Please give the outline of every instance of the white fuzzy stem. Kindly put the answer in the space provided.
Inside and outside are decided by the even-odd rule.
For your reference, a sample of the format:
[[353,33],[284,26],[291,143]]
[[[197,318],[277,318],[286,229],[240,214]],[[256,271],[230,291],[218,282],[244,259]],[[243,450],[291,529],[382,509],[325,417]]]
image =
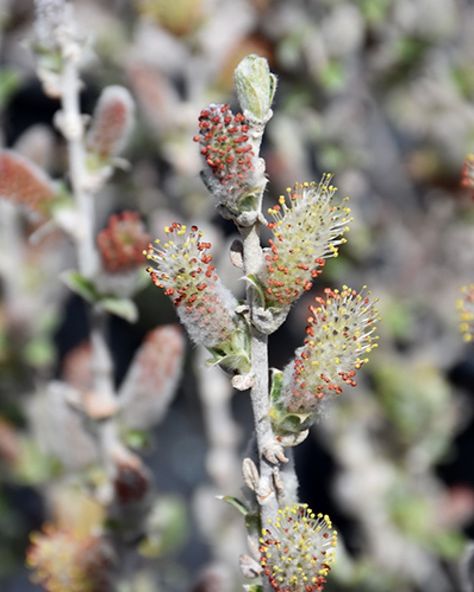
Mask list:
[[[276,517],[279,505],[278,492],[275,485],[274,471],[278,469],[278,465],[271,464],[265,456],[268,449],[275,446],[276,440],[270,418],[268,344],[268,336],[258,330],[252,321],[256,314],[258,303],[254,289],[249,282],[247,289],[247,303],[250,311],[251,329],[251,360],[254,382],[250,393],[254,417],[255,431],[259,462],[260,479],[258,500],[260,504],[260,513],[262,524]],[[266,180],[262,169],[261,194],[257,200],[259,211],[255,222],[251,227],[240,228],[243,244],[243,258],[245,276],[258,276],[264,265],[264,256],[260,240],[260,220],[262,216],[261,208],[263,193],[266,184]],[[264,128],[262,124],[251,125],[249,137],[256,158],[258,158]],[[264,592],[271,592],[272,588],[268,580],[264,577],[262,581]],[[292,465],[285,470],[292,475],[291,481],[296,483],[296,476]],[[270,111],[268,119],[272,116]]]
[[[88,278],[94,278],[97,272],[98,262],[95,240],[95,213],[94,194],[88,187],[86,160],[86,151],[84,145],[84,120],[80,108],[80,96],[81,82],[79,72],[79,64],[81,56],[81,48],[73,37],[74,23],[65,22],[57,40],[60,47],[63,61],[63,67],[60,77],[60,89],[61,111],[58,115],[58,124],[67,142],[69,165],[69,172],[72,194],[76,204],[79,220],[79,230],[74,236],[80,274]],[[103,403],[115,400],[115,394],[113,382],[113,364],[107,344],[105,331],[106,317],[103,310],[95,308],[91,315],[91,333],[93,390]],[[118,442],[117,429],[113,417],[100,421],[99,430],[99,442],[104,465],[109,475],[113,473],[113,464],[110,458],[112,450]],[[72,11],[68,11],[67,16],[72,19]]]
[[62,106],[61,121],[61,128],[67,140],[68,150],[70,179],[72,191],[78,210],[80,228],[76,240],[79,269],[84,276],[91,277],[95,274],[97,265],[97,257],[94,239],[95,216],[94,195],[86,189],[86,181],[87,175],[85,159],[85,152],[83,140],[84,132],[83,120],[80,110],[80,104],[79,100],[81,83],[79,76],[76,51],[72,51],[63,50],[65,62],[61,83],[61,102]]
[[[260,468],[260,489],[266,493],[265,502],[261,506],[261,515],[264,522],[275,515],[278,508],[277,500],[273,482],[273,466],[264,458],[264,450],[275,441],[275,437],[269,415],[269,398],[268,337],[251,325],[251,360],[254,377],[254,383],[250,393],[254,417],[255,429]],[[258,222],[251,227],[242,229],[244,264],[245,275],[256,274],[260,271],[263,260],[263,254],[260,242]],[[255,306],[254,290],[249,286],[247,292],[247,298],[251,316]]]

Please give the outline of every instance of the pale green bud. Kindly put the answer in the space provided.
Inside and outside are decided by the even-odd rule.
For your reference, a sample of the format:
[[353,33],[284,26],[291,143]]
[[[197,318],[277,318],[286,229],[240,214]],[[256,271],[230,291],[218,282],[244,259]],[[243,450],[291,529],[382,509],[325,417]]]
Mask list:
[[234,73],[234,81],[236,90],[240,104],[246,116],[256,119],[257,121],[264,122],[269,119],[271,107],[277,84],[277,79],[275,75],[271,73],[266,59],[254,54],[245,57],[238,65]]

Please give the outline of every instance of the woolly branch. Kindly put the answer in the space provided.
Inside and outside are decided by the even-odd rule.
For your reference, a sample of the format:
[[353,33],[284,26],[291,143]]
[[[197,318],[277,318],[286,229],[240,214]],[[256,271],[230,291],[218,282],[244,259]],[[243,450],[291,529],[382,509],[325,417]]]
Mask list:
[[87,176],[86,171],[83,118],[81,114],[79,101],[81,84],[79,73],[80,48],[72,39],[66,38],[63,42],[61,47],[64,66],[60,80],[61,100],[62,111],[58,114],[57,123],[67,141],[71,188],[80,215],[80,231],[76,240],[78,257],[79,269],[82,274],[87,277],[93,277],[97,264],[97,257],[95,248],[94,235],[95,212],[92,192],[87,190],[86,183]]
[[[55,1],[55,10],[51,12],[51,0],[36,0],[38,24],[43,33],[43,39],[38,40],[44,44],[44,40],[61,54],[61,66],[58,74],[56,91],[61,103],[61,109],[56,115],[56,123],[67,142],[70,181],[72,195],[77,208],[80,229],[74,234],[79,271],[82,276],[93,280],[98,268],[98,257],[95,241],[95,213],[94,194],[89,182],[86,164],[84,118],[80,110],[80,91],[82,84],[79,70],[83,52],[74,24],[73,7],[68,3]],[[92,311],[90,319],[91,330],[93,390],[96,399],[92,407],[96,416],[101,419],[98,429],[101,453],[107,473],[112,479],[114,469],[112,457],[113,450],[121,447],[113,415],[117,406],[112,376],[113,366],[110,353],[106,341],[106,312],[95,306]]]

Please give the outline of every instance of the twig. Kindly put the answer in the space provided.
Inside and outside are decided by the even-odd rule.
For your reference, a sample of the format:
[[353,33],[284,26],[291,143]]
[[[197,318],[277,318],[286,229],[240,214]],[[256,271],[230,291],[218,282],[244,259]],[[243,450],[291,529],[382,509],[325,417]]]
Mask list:
[[[56,116],[56,122],[67,142],[71,191],[78,211],[79,223],[78,231],[74,234],[79,271],[86,278],[93,279],[97,272],[98,260],[95,242],[95,217],[94,194],[88,185],[88,177],[86,165],[86,152],[84,144],[84,118],[80,110],[80,95],[81,83],[79,71],[82,49],[74,31],[72,7],[64,2],[63,7],[64,21],[54,29],[57,44],[61,53],[62,67],[59,77],[59,87],[61,110]],[[115,392],[113,382],[113,366],[110,353],[106,341],[106,312],[94,306],[90,316],[92,353],[92,374],[94,395],[100,398],[100,405],[112,405],[115,401]],[[98,426],[100,447],[105,467],[110,477],[113,470],[113,464],[110,457],[113,449],[118,443],[117,429],[112,414],[107,418],[103,418]],[[38,10],[45,10],[48,5],[48,0],[37,0]]]
[[[269,415],[268,344],[268,337],[251,325],[251,360],[254,377],[253,385],[250,393],[254,418],[256,440],[257,444],[260,469],[260,490],[266,502],[261,506],[262,519],[271,518],[277,511],[278,505],[273,483],[273,467],[266,457],[268,449],[276,442]],[[257,274],[263,262],[263,257],[259,234],[258,221],[249,228],[241,229],[243,244],[244,270],[246,275]],[[255,308],[255,299],[252,287],[250,285],[247,290],[247,299],[251,321]]]
[[[262,525],[275,518],[279,507],[279,463],[287,461],[281,445],[277,442],[270,419],[268,345],[268,335],[261,332],[254,321],[260,304],[253,287],[249,282],[247,289],[247,303],[250,315],[251,360],[253,377],[253,382],[250,393],[254,417],[255,433],[258,454],[260,475],[257,498],[260,508],[260,516]],[[258,277],[264,264],[264,256],[260,240],[260,225],[264,218],[261,209],[262,200],[266,182],[264,174],[264,161],[260,158],[261,172],[260,194],[257,199],[258,208],[253,225],[246,227],[239,227],[243,244],[243,264],[245,275]],[[249,139],[254,153],[258,159],[264,125],[250,123]],[[297,479],[292,462],[287,470],[292,476],[290,480],[295,483]],[[266,591],[271,591],[271,585],[265,577],[262,588]]]
[[60,85],[62,110],[58,122],[59,126],[67,141],[71,188],[78,209],[80,220],[80,229],[76,240],[79,269],[82,274],[87,277],[92,277],[96,271],[97,259],[94,238],[95,215],[94,196],[91,191],[87,189],[87,177],[85,159],[85,150],[83,141],[84,133],[83,117],[80,111],[80,92],[81,84],[78,67],[80,56],[80,46],[67,36],[62,43],[62,53],[64,64]]

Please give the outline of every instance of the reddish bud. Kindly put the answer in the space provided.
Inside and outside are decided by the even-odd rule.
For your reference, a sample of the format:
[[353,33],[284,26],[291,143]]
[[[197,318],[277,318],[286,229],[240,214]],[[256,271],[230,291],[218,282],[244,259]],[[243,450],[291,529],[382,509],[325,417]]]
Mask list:
[[6,150],[0,152],[0,197],[7,199],[19,205],[25,206],[43,215],[48,212],[56,196],[56,190],[53,182],[37,165],[16,153],[12,151]]
[[238,113],[234,115],[228,105],[211,104],[207,109],[202,110],[199,119],[199,135],[194,137],[194,141],[199,141],[204,159],[217,185],[221,190],[219,200],[231,210],[237,210],[239,200],[247,194],[252,186],[254,178],[254,163],[255,155],[247,133],[249,128],[243,115]]
[[146,231],[145,227],[139,216],[136,212],[127,211],[120,214],[112,215],[109,219],[107,226],[99,234],[97,238],[97,242],[101,257],[103,267],[110,273],[121,273],[130,271],[144,264],[145,260],[143,253],[150,241],[150,238]]
[[135,108],[133,99],[128,90],[120,86],[109,86],[104,89],[99,99],[93,115],[92,122],[86,140],[87,149],[98,156],[103,160],[108,160],[121,152],[126,144],[134,124],[134,114]]
[[122,408],[122,417],[127,426],[133,428],[147,428],[158,422],[166,412],[174,394],[181,374],[185,344],[181,330],[176,325],[166,325],[149,332],[134,358],[120,390],[119,398]]

